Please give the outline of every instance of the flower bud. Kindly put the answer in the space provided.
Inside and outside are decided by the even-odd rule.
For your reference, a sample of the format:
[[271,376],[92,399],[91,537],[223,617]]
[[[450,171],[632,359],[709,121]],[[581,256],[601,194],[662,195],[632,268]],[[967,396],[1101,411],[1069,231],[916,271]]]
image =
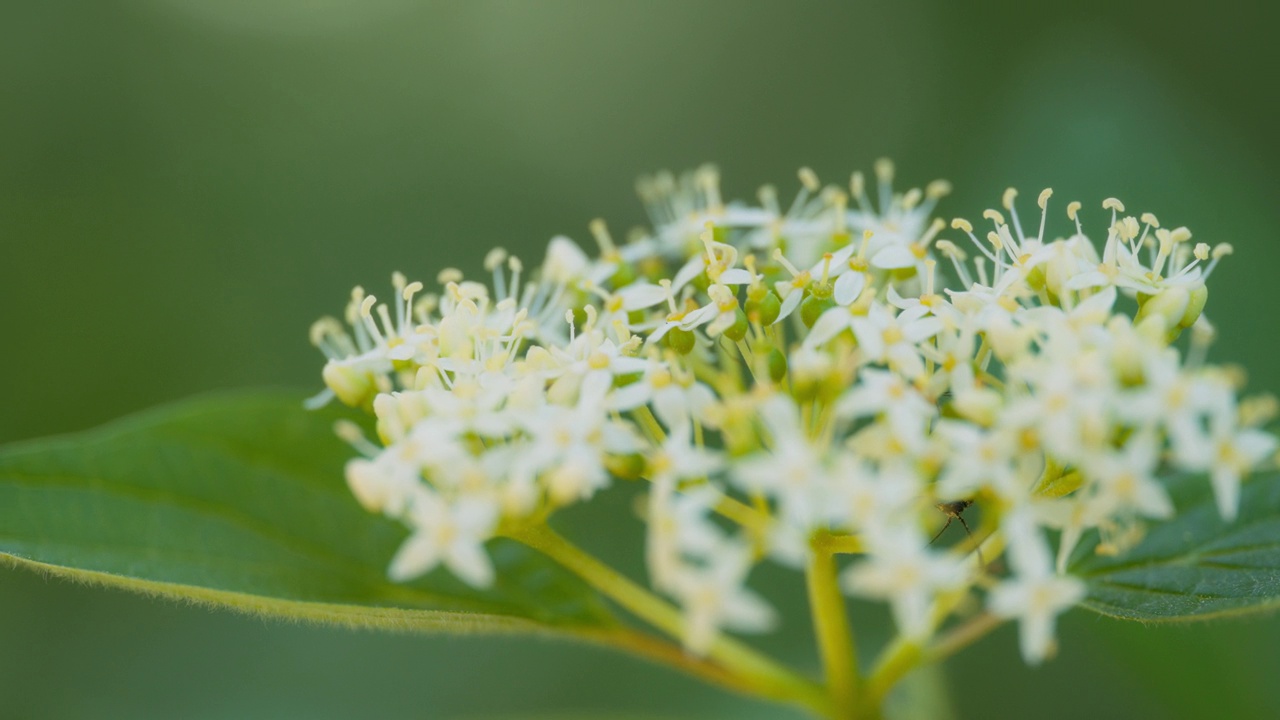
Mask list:
[[835,306],[834,300],[828,298],[822,298],[815,295],[811,295],[802,302],[800,308],[800,316],[802,321],[806,327],[812,328],[819,316],[828,309]]
[[605,466],[612,475],[620,479],[633,480],[640,478],[645,471],[646,463],[645,457],[637,452],[623,455],[607,455],[604,459]]
[[999,393],[989,388],[980,388],[961,392],[956,395],[954,403],[955,410],[963,417],[984,426],[990,426],[995,423],[997,415],[1003,404]]
[[753,290],[749,292],[745,307],[747,317],[757,322],[763,326],[769,326],[775,321],[780,313],[781,302],[777,295],[771,290],[765,289],[763,293],[758,293]]
[[664,338],[668,346],[677,352],[683,355],[689,354],[694,348],[696,339],[694,333],[680,328],[674,328],[668,332]]
[[1165,288],[1156,294],[1140,301],[1141,305],[1135,317],[1135,323],[1141,324],[1146,318],[1156,315],[1162,317],[1169,328],[1179,326],[1183,317],[1187,313],[1190,302],[1190,292],[1184,287],[1174,286]]
[[785,354],[777,348],[773,348],[769,353],[767,358],[769,375],[771,380],[775,383],[780,383],[786,376],[788,368],[788,364]]
[[323,367],[322,376],[327,387],[334,392],[340,401],[349,406],[360,407],[369,405],[378,391],[376,380],[372,372],[358,369],[350,365],[344,365],[331,360]]
[[1191,327],[1201,315],[1206,304],[1208,291],[1206,286],[1201,284],[1191,289],[1189,300],[1185,311],[1181,319],[1178,324],[1179,328],[1185,329]]
[[748,320],[746,313],[740,308],[734,310],[735,321],[723,331],[724,336],[735,342],[740,341],[744,339],[750,326]]

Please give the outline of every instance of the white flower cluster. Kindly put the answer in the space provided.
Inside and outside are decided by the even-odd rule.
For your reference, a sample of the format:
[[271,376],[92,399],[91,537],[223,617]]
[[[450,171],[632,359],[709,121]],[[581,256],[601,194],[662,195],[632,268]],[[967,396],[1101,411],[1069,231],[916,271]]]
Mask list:
[[[465,582],[484,587],[495,574],[483,544],[508,528],[544,521],[556,508],[589,499],[617,477],[650,482],[644,514],[651,585],[684,608],[686,646],[704,652],[721,629],[750,632],[769,629],[774,612],[746,583],[753,565],[766,560],[802,567],[820,534],[853,555],[841,580],[847,593],[888,601],[901,636],[925,641],[954,613],[974,611],[976,596],[993,615],[1020,620],[1022,655],[1036,663],[1053,651],[1055,617],[1084,598],[1084,584],[1067,572],[1069,558],[1086,532],[1101,533],[1097,552],[1122,553],[1140,538],[1144,525],[1175,513],[1162,479],[1179,472],[1207,473],[1223,517],[1236,515],[1242,477],[1274,453],[1277,439],[1257,427],[1271,415],[1267,402],[1237,402],[1239,374],[1206,363],[1205,281],[1230,246],[1193,243],[1188,229],[1164,229],[1153,215],[1128,216],[1117,199],[1102,203],[1110,217],[1101,251],[1083,234],[1077,202],[1066,207],[1073,231],[1066,238],[1046,236],[1050,190],[1039,195],[1039,228],[1023,227],[1011,188],[984,235],[962,218],[950,222],[958,242],[939,238],[947,224],[930,216],[947,183],[894,193],[892,164],[879,162],[874,203],[859,172],[846,189],[821,186],[813,172],[802,169],[800,193],[784,211],[771,187],[761,189],[759,205],[723,204],[715,169],[643,179],[638,186],[654,227],[618,245],[600,220],[591,226],[600,254],[593,259],[567,238],[554,238],[536,272],[497,249],[485,259],[493,280],[485,285],[444,270],[434,294],[397,274],[389,303],[355,290],[343,322],[318,321],[311,336],[328,357],[325,395],[376,414],[376,443],[349,425],[339,429],[363,454],[346,469],[350,487],[364,507],[400,520],[413,531],[389,566],[393,579],[410,579],[443,564]],[[980,516],[971,535],[947,546],[930,538],[971,504]]]

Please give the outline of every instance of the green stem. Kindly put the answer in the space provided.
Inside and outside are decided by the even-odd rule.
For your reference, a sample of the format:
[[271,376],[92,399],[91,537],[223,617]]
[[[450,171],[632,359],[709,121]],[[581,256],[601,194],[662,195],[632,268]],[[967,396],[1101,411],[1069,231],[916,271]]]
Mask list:
[[806,581],[815,634],[822,662],[827,688],[834,706],[835,718],[854,717],[859,685],[853,631],[848,619],[844,598],[838,585],[836,561],[825,543],[830,533],[821,530],[814,538],[806,570]]
[[891,643],[883,652],[867,683],[866,691],[867,695],[866,703],[879,707],[884,701],[889,692],[902,678],[919,665],[925,653],[917,641],[905,639],[900,636]]
[[939,637],[928,649],[925,656],[925,662],[932,664],[943,660],[977,641],[998,627],[1005,621],[1001,618],[989,613],[982,613],[971,618]]
[[884,652],[868,682],[868,696],[880,704],[894,686],[916,667],[938,663],[980,639],[1002,624],[1002,619],[988,613],[982,613],[967,620],[939,637],[927,647],[922,647],[918,642],[901,638],[895,639]]
[[661,445],[665,440],[665,433],[650,409],[647,405],[642,405],[633,411],[637,420],[641,426],[649,435],[651,440],[657,445]]
[[[506,535],[548,556],[585,581],[594,588],[634,615],[674,638],[683,637],[684,621],[679,610],[562,537],[543,523],[510,530]],[[737,681],[723,684],[766,698],[798,703],[822,715],[828,711],[829,702],[819,687],[745,645],[720,634],[707,651],[703,662],[713,664]],[[669,660],[670,653],[645,652],[647,656]],[[687,670],[688,663],[683,662],[672,663]],[[633,635],[624,646],[637,644]],[[704,670],[698,674],[706,677],[712,674]]]

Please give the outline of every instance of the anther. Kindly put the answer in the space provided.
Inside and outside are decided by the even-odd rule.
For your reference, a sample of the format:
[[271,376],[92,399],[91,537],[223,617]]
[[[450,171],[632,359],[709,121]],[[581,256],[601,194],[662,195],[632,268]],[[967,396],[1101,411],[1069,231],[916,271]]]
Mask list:
[[589,224],[589,229],[600,248],[601,255],[604,257],[609,257],[616,254],[616,248],[610,235],[604,220],[600,218],[592,220]]
[[1046,210],[1048,201],[1052,197],[1053,191],[1051,188],[1046,188],[1038,195],[1037,204],[1041,210]]
[[863,175],[859,170],[852,173],[850,180],[850,188],[851,196],[856,200],[860,202],[865,193],[865,179]]
[[484,259],[484,268],[489,271],[493,271],[501,267],[508,255],[506,249],[499,247],[495,247],[487,253]]
[[874,165],[874,169],[878,182],[886,184],[892,182],[895,172],[894,162],[888,158],[879,158]]
[[818,177],[814,171],[808,167],[801,167],[798,172],[799,179],[806,190],[811,193],[819,190],[820,184]]
[[831,199],[835,215],[835,226],[837,234],[842,235],[847,232],[846,223],[846,211],[848,199],[847,195],[841,191],[837,190],[832,193]]
[[1002,198],[1002,206],[1007,210],[1012,210],[1014,201],[1018,193],[1016,189],[1011,186],[1004,191]]

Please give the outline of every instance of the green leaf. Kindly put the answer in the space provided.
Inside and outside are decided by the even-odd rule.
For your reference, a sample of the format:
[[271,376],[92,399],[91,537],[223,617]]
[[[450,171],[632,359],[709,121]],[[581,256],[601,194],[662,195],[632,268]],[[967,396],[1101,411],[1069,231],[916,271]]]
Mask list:
[[1083,605],[1106,616],[1143,621],[1194,620],[1280,608],[1280,477],[1256,477],[1243,487],[1240,515],[1233,523],[1221,520],[1206,478],[1188,478],[1177,484],[1174,494],[1179,510],[1173,521],[1153,525],[1141,544],[1119,557],[1104,557],[1093,552],[1097,539],[1080,547],[1071,571],[1087,580],[1089,594]]
[[616,624],[596,592],[543,556],[511,541],[495,540],[488,545],[498,573],[493,589],[475,591],[440,568],[415,582],[397,585],[386,578],[385,567],[407,533],[399,524],[363,511],[344,485],[343,464],[353,453],[334,435],[333,426],[343,410],[305,411],[299,394],[269,391],[205,397],[144,413],[80,435],[21,443],[0,449],[0,560],[71,578],[270,615],[349,625],[447,631],[558,631],[595,637]]

